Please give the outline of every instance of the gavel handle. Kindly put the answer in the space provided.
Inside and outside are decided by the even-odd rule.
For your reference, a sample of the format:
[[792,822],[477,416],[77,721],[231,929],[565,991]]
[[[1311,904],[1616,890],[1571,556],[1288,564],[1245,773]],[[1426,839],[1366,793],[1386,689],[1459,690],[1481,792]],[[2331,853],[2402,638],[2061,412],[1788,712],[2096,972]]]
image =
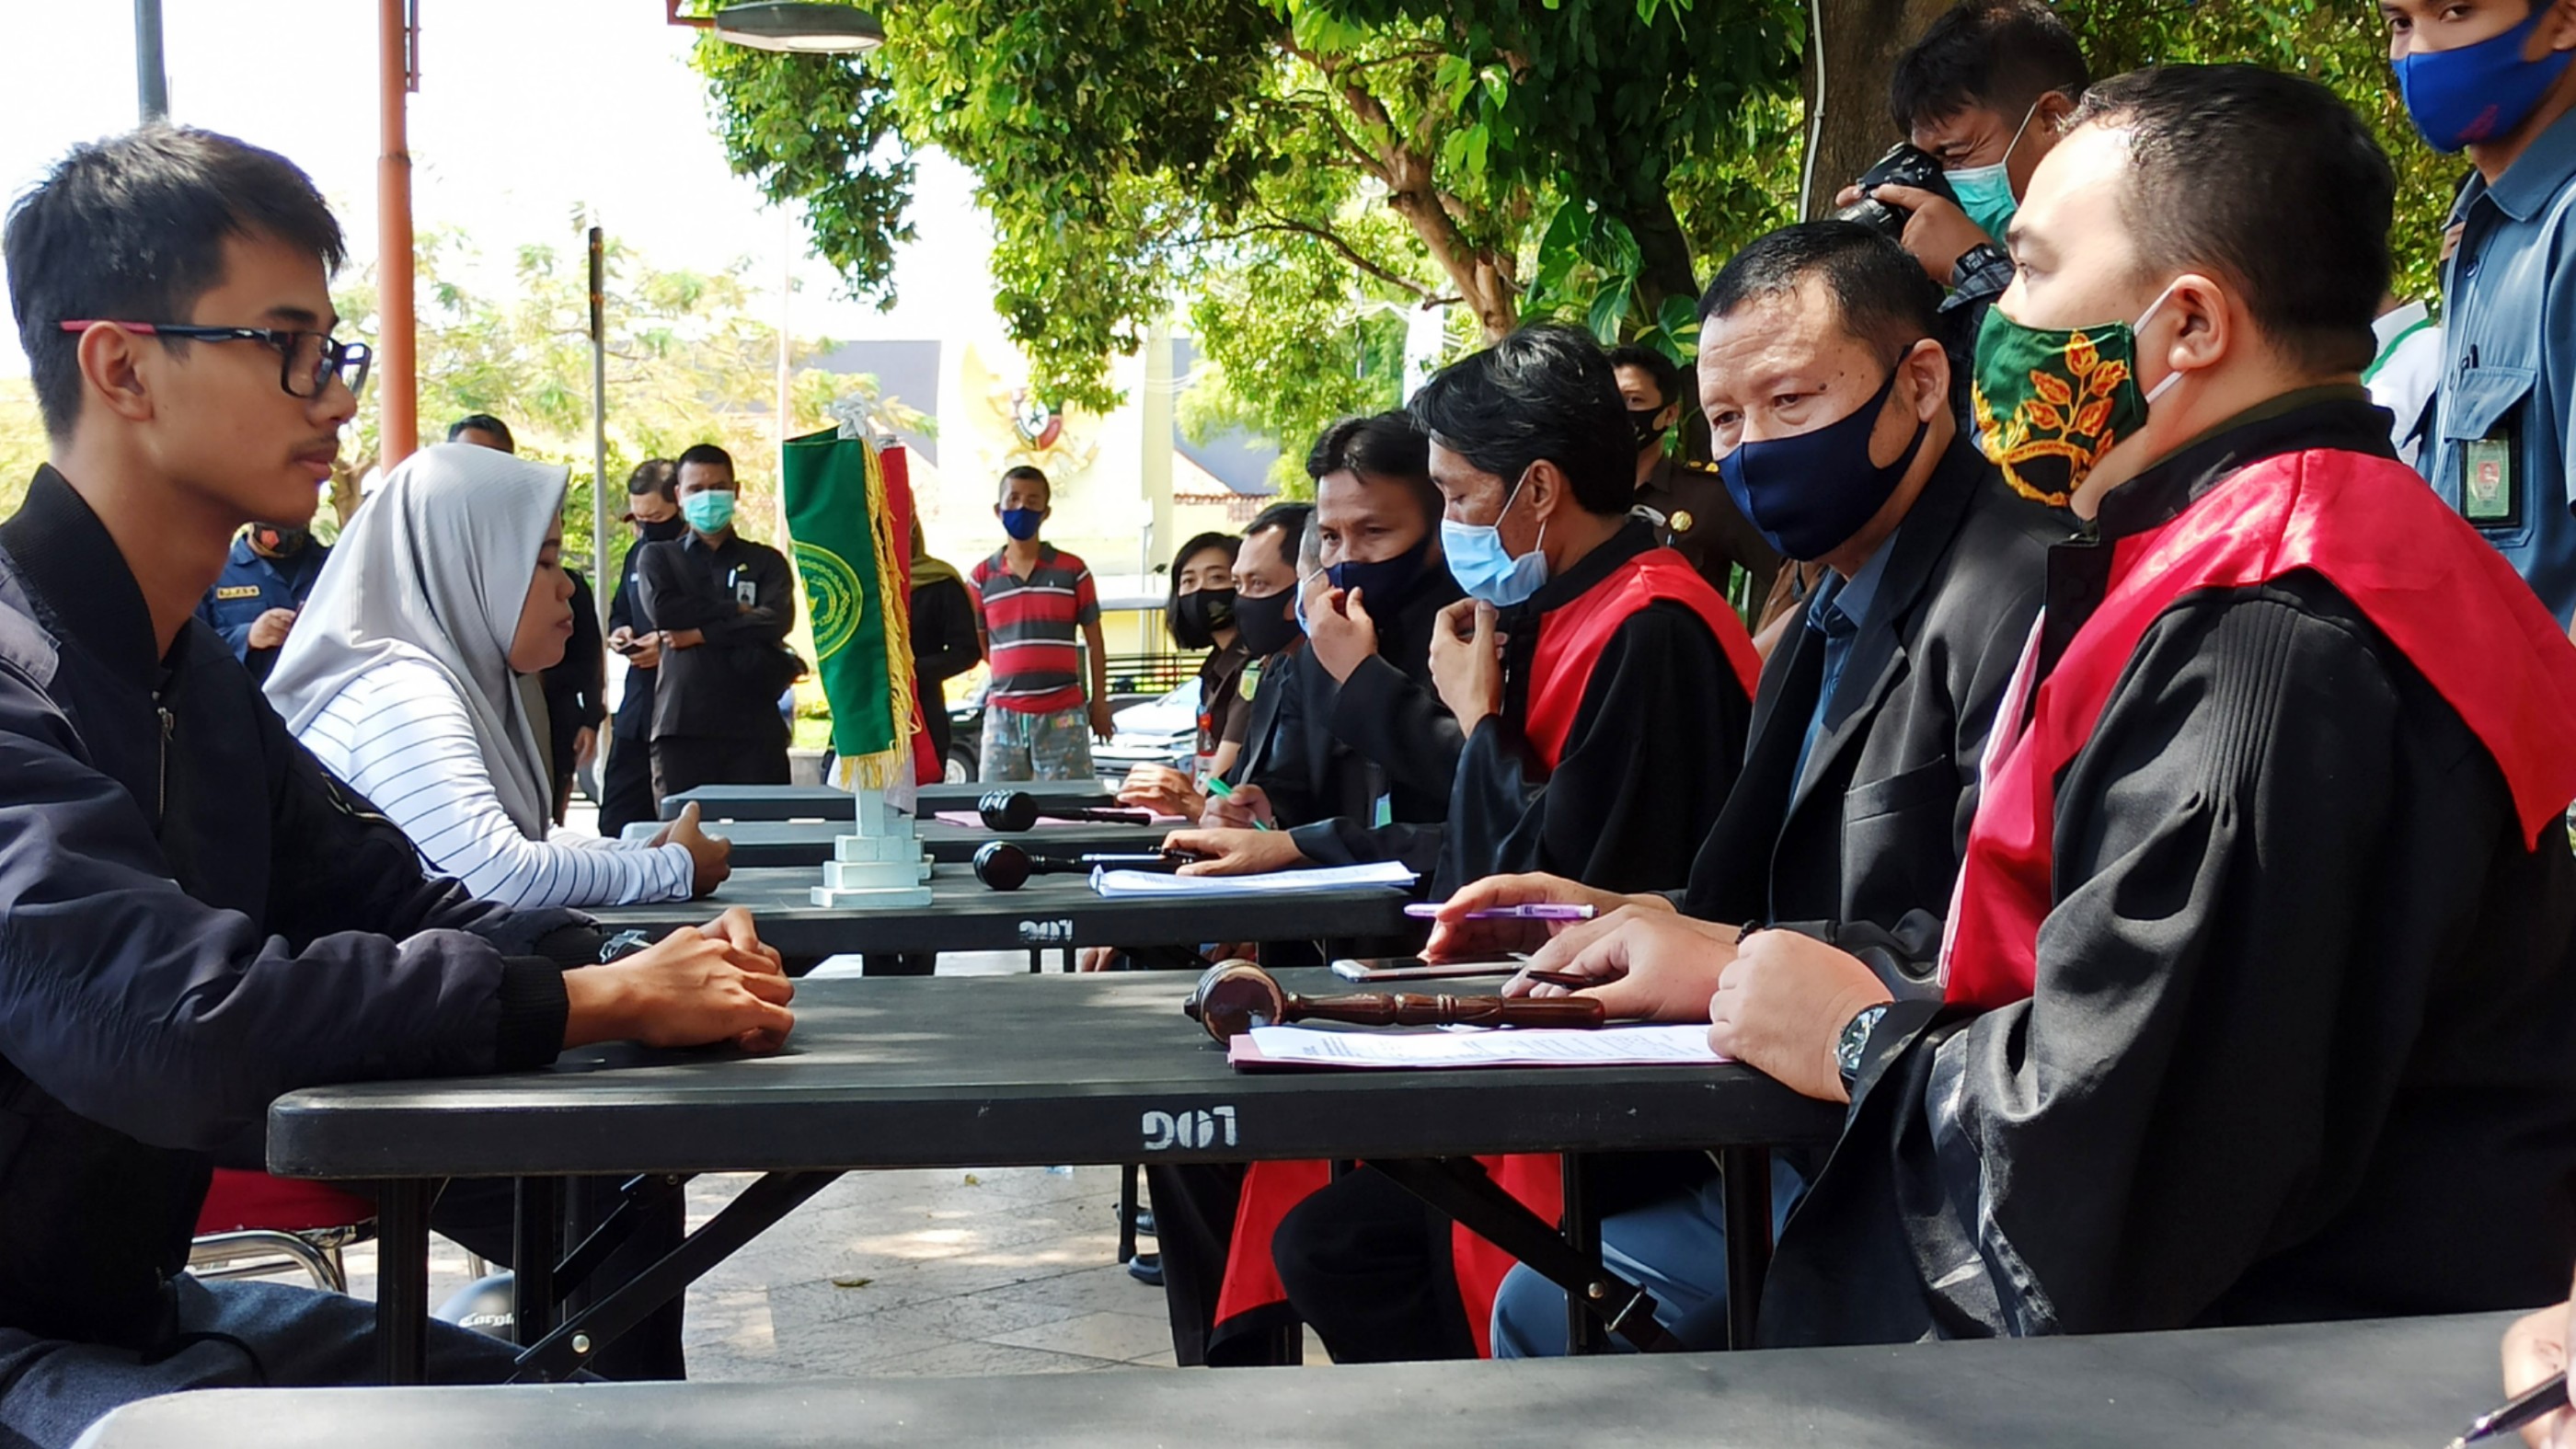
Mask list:
[[1400,993],[1361,993],[1323,998],[1287,997],[1283,1021],[1323,1020],[1365,1025],[1460,1025],[1577,1028],[1595,1028],[1605,1024],[1604,1006],[1598,999],[1573,996],[1555,998],[1431,995]]

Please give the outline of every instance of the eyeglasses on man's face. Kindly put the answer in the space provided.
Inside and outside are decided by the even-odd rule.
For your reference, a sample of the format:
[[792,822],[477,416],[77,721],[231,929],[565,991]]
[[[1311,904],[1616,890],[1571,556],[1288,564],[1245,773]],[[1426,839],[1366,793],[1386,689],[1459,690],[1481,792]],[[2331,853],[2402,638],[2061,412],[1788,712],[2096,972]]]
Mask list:
[[[289,395],[306,400],[320,396],[336,374],[354,397],[362,388],[372,362],[372,349],[365,343],[339,341],[322,332],[308,330],[108,321],[109,325],[142,335],[204,342],[253,341],[275,349],[281,356],[280,386]],[[99,319],[65,320],[58,325],[63,332],[79,333],[103,323]]]

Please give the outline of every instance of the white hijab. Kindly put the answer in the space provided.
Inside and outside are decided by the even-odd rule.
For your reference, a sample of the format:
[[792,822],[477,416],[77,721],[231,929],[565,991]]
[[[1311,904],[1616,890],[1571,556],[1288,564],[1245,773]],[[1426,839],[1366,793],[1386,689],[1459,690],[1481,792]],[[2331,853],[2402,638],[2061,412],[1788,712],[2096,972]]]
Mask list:
[[343,530],[264,687],[268,698],[298,735],[355,679],[393,659],[425,661],[447,677],[467,710],[500,804],[527,839],[543,840],[551,817],[547,762],[508,660],[543,540],[564,504],[569,470],[466,444],[439,444],[416,451],[394,469]]

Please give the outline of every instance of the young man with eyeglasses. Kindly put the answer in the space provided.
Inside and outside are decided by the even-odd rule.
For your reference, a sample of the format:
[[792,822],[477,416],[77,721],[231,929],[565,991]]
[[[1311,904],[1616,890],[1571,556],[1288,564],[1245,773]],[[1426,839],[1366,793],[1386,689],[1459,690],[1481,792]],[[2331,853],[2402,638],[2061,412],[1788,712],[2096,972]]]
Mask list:
[[[76,149],[8,215],[8,288],[51,447],[19,513],[0,526],[0,1289],[0,1444],[63,1446],[118,1404],[193,1386],[362,1384],[377,1371],[369,1304],[276,1284],[201,1283],[182,1272],[214,1157],[255,1160],[265,1108],[282,1092],[339,1081],[537,1068],[568,1046],[609,1039],[774,1048],[792,1026],[790,985],[742,912],[601,965],[598,933],[572,912],[507,913],[421,874],[413,845],[297,746],[217,635],[191,616],[242,523],[284,515],[328,475],[366,367],[363,347],[335,342],[327,273],[343,255],[339,228],[307,177],[281,157],[211,133],[158,126]],[[427,1366],[436,1381],[498,1380],[512,1364],[507,1344],[432,1323]]]

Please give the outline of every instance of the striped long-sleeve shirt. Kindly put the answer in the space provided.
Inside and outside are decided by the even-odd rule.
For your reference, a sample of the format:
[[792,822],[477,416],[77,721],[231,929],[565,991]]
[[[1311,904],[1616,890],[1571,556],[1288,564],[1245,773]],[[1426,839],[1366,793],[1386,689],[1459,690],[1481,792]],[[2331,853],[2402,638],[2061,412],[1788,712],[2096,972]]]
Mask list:
[[465,708],[444,676],[424,662],[397,661],[364,675],[331,700],[300,736],[303,744],[405,832],[433,873],[458,878],[475,896],[518,908],[600,905],[687,899],[693,890],[693,864],[686,848],[675,843],[644,849],[560,829],[544,842],[526,838],[499,804]]

